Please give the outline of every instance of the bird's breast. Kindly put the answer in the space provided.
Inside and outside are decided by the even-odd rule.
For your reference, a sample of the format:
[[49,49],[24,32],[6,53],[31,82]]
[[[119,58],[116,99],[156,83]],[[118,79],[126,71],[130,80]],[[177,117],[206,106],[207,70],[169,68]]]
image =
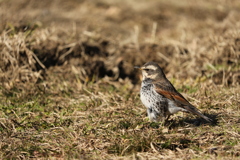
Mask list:
[[141,100],[145,107],[146,106],[148,108],[150,108],[156,105],[161,104],[157,102],[164,100],[162,99],[164,99],[163,96],[159,95],[154,89],[153,85],[151,84],[147,84],[149,85],[142,85],[140,93],[140,98]]

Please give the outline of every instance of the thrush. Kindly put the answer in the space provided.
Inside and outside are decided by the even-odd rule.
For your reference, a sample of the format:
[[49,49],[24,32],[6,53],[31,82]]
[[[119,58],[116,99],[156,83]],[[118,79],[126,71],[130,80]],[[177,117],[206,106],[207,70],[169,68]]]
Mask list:
[[213,121],[212,120],[206,116],[201,113],[198,109],[191,104],[180,94],[166,77],[163,71],[159,65],[157,63],[153,62],[149,62],[140,67],[136,66],[135,68],[139,68],[142,72],[143,77],[141,85],[140,98],[143,104],[146,106],[149,119],[152,121],[158,122],[160,121],[164,121],[168,119],[170,115],[174,114],[180,111],[185,112],[191,113],[197,115],[202,118],[209,122]]

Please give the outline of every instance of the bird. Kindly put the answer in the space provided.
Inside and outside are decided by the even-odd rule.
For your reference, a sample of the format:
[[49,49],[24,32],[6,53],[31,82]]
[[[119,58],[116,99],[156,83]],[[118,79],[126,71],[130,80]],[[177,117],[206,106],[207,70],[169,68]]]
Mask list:
[[212,119],[204,115],[195,107],[184,98],[175,88],[172,84],[166,77],[161,67],[155,62],[148,62],[141,66],[142,67],[137,66],[133,67],[142,71],[142,80],[140,92],[140,97],[141,101],[147,109],[147,112],[149,120],[154,122],[167,121],[170,116],[180,111],[182,112],[186,112],[191,113],[203,118],[204,119],[209,122],[212,122]]

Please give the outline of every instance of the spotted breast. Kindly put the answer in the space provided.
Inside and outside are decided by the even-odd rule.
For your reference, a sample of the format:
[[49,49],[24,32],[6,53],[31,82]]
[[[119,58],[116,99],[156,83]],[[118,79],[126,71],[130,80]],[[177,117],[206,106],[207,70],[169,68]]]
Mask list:
[[149,119],[156,122],[163,119],[168,113],[168,108],[167,110],[168,104],[168,100],[164,97],[156,92],[154,89],[154,85],[151,82],[153,81],[150,79],[146,79],[143,81],[142,82],[140,94],[140,98],[143,104],[146,106]]

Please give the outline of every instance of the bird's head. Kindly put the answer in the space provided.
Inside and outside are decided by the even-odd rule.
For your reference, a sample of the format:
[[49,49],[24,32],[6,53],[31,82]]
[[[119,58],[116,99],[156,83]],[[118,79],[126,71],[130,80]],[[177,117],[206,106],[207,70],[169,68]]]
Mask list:
[[148,78],[153,80],[164,78],[165,76],[162,70],[158,64],[154,62],[148,62],[141,67],[135,66],[135,68],[140,69],[142,71],[143,79],[144,80]]

